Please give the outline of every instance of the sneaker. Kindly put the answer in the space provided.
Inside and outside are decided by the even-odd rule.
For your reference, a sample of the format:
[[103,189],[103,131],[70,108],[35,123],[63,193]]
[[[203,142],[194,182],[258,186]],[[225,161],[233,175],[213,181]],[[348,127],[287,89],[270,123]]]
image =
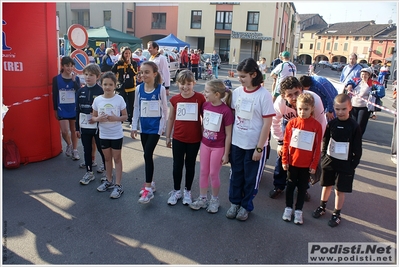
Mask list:
[[392,155],[391,157],[391,161],[395,164],[397,164],[397,155]]
[[104,181],[98,188],[97,186],[97,190],[100,192],[104,192],[107,191],[112,188],[114,188],[115,185],[111,182],[110,182],[108,180]]
[[67,157],[71,157],[72,155],[73,148],[72,143],[71,145],[67,145],[66,148],[65,153]]
[[325,212],[325,209],[319,206],[315,211],[313,211],[312,215],[314,218],[318,218],[322,216]]
[[307,202],[309,202],[311,198],[310,194],[309,194],[307,190],[306,192],[304,201]]
[[236,218],[238,211],[240,207],[240,205],[232,204],[231,205],[231,206],[227,212],[226,215],[227,218],[232,219]]
[[210,201],[208,206],[206,210],[207,210],[208,213],[213,213],[211,214],[217,213],[220,205],[219,200],[219,199],[215,198],[217,199],[212,198]]
[[77,150],[73,150],[72,155],[72,160],[79,160],[80,159],[79,152]]
[[121,197],[122,193],[124,192],[123,189],[122,185],[115,185],[113,190],[111,194],[110,193],[110,198],[116,199]]
[[170,205],[176,205],[177,201],[182,198],[181,191],[179,190],[174,190],[170,192],[170,196],[167,202],[169,206]]
[[182,203],[184,204],[182,205],[190,205],[192,202],[191,193],[192,192],[186,189],[184,189],[183,199]]
[[335,227],[339,225],[341,220],[341,217],[339,215],[333,214],[332,215],[332,216],[328,223],[329,226],[331,227]]
[[207,206],[207,200],[206,198],[198,197],[197,200],[196,200],[190,204],[189,203],[190,208],[194,210],[198,210],[202,208],[207,208],[208,204]]
[[239,209],[237,214],[236,217],[237,220],[244,221],[248,219],[248,215],[249,213],[245,208],[241,207],[239,208],[241,209]]
[[[83,162],[79,164],[79,168],[85,168],[86,167],[85,162]],[[93,161],[92,163],[92,167],[96,167],[97,165],[97,163]]]
[[285,221],[290,222],[291,220],[292,214],[292,210],[293,212],[292,208],[288,207],[286,207],[283,214],[282,219]]
[[150,202],[150,200],[154,198],[154,196],[153,192],[146,190],[144,190],[141,196],[138,201],[140,203],[145,204]]
[[94,172],[86,172],[86,173],[80,181],[80,183],[86,185],[90,183],[91,181],[95,179],[95,177],[93,173]]
[[[155,193],[156,191],[155,182],[154,181],[152,182],[151,183],[152,192]],[[142,195],[145,189],[145,184],[142,189],[141,187],[141,189],[139,193],[140,197]]]
[[294,223],[298,225],[302,225],[303,223],[303,212],[300,210],[295,210],[294,215]]
[[283,190],[276,188],[275,188],[269,192],[269,194],[270,198],[274,199],[278,197],[283,191]]
[[[97,167],[97,173],[104,173],[105,171],[104,164],[102,163],[98,169]],[[97,165],[98,164],[94,165],[97,166]],[[93,164],[92,166],[94,166]]]

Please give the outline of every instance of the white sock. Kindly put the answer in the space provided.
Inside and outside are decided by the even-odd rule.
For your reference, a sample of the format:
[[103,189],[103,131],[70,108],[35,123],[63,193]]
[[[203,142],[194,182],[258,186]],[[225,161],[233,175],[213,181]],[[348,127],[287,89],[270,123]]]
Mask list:
[[152,192],[152,188],[150,187],[145,187],[145,191],[146,189],[147,191]]

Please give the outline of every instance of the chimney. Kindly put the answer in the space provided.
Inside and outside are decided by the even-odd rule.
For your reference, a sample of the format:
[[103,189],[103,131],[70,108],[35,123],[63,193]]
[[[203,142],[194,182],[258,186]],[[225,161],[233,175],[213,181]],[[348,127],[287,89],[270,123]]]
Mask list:
[[370,25],[375,25],[375,20],[371,20],[370,23]]

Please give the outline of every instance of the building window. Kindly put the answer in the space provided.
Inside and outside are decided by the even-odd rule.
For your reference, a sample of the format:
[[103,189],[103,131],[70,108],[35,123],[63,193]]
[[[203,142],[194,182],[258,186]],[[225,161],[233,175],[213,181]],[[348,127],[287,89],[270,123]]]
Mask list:
[[328,39],[331,39],[331,36],[328,36]]
[[357,41],[359,40],[359,37],[354,37],[354,40]]
[[194,29],[201,29],[202,12],[197,10],[191,12],[191,28]]
[[364,47],[363,50],[363,54],[367,54],[368,52],[368,47]]
[[247,31],[256,31],[258,30],[259,18],[259,12],[248,12],[247,25]]
[[349,36],[346,36],[346,40],[350,39],[349,38]]
[[152,13],[152,29],[166,29],[166,13]]
[[216,25],[215,29],[224,30],[231,30],[232,26],[232,12],[222,11],[217,11],[216,14]]
[[331,43],[327,43],[326,50],[330,50],[331,47]]
[[344,43],[344,48],[343,49],[344,51],[348,51],[348,43]]
[[304,44],[300,43],[300,49],[303,49],[303,45]]
[[128,11],[127,14],[127,28],[133,28],[133,12]]
[[304,33],[301,33],[301,38],[304,38]]
[[104,16],[104,26],[111,27],[111,11],[105,11],[103,12]]
[[334,51],[337,51],[338,49],[338,43],[334,43]]
[[359,47],[355,46],[353,48],[353,53],[357,53],[356,54],[358,53],[358,50],[357,52],[358,48]]
[[391,55],[395,52],[392,51],[394,51],[394,47],[390,47],[388,50],[388,54],[392,54]]
[[318,39],[321,39],[321,36],[318,36]]
[[317,50],[320,50],[321,43],[319,41],[317,44]]
[[377,43],[382,44],[384,42],[381,40]]
[[339,38],[339,36],[336,36],[336,40],[340,39]]
[[313,44],[310,44],[310,45],[309,49],[313,49]]
[[365,42],[366,41],[370,40],[370,37],[364,37]]
[[315,34],[313,32],[311,35],[311,39],[314,39]]

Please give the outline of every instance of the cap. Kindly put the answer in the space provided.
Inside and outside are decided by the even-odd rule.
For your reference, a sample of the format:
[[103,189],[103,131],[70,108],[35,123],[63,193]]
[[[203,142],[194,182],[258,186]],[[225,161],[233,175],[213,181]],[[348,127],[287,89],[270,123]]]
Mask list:
[[361,72],[365,72],[369,73],[370,76],[372,73],[372,71],[370,67],[367,68],[363,68],[362,67]]
[[282,57],[286,58],[290,57],[290,53],[287,51],[283,51],[281,54]]

